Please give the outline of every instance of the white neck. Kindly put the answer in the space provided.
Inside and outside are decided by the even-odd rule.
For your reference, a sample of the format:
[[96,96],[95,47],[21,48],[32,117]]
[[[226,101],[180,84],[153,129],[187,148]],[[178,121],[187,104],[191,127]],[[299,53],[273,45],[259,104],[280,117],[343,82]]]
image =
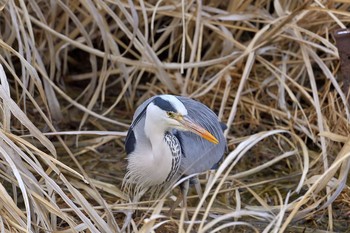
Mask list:
[[155,106],[151,104],[148,108],[147,110],[145,122],[145,128],[144,128],[146,136],[148,137],[151,143],[152,147],[153,155],[155,160],[158,159],[162,159],[158,157],[163,157],[162,153],[159,152],[161,152],[159,149],[162,144],[166,144],[164,140],[164,136],[167,129],[165,125],[162,121],[163,120],[157,119],[160,117],[154,116],[157,114],[153,114],[155,111],[151,109],[156,107]]
[[[149,139],[152,147],[151,152],[143,155],[148,157],[143,161],[143,165],[144,175],[152,178],[154,182],[153,185],[162,183],[167,177],[171,169],[172,161],[172,155],[169,146],[164,139],[165,132],[167,131],[167,127],[163,120],[155,113],[154,109],[148,109],[146,115],[144,132]],[[158,108],[151,104],[147,108]]]

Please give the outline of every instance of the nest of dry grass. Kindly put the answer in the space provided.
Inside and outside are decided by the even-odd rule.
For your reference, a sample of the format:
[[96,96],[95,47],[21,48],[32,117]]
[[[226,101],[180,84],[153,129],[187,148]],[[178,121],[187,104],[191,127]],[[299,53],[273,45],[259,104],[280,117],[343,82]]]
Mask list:
[[[234,232],[310,232],[315,230],[346,231],[350,226],[349,150],[349,108],[338,77],[339,57],[332,33],[339,28],[346,28],[350,20],[350,3],[341,0],[325,1],[264,0],[198,1],[31,1],[0,0],[0,125],[0,232],[117,232],[121,231],[142,232]],[[134,110],[146,98],[159,93],[167,93],[190,96],[210,106],[229,127],[226,133],[229,149],[222,164],[209,180],[207,173],[199,176],[205,194],[201,200],[195,193],[190,195],[187,209],[178,207],[171,218],[165,215],[172,203],[172,197],[178,192],[176,188],[161,198],[144,197],[139,203],[131,203],[128,194],[121,191],[121,182],[125,172],[125,155],[123,141]]]

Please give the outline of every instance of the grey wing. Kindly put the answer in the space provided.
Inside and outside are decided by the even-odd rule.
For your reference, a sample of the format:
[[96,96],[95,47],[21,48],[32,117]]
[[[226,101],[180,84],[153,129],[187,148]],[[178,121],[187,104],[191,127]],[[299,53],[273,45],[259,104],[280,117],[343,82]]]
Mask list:
[[133,121],[135,121],[136,117],[143,112],[143,111],[152,100],[156,97],[158,96],[154,96],[152,97],[151,97],[146,100],[140,105],[139,105],[135,111],[133,118]]
[[214,144],[191,132],[175,131],[173,132],[178,138],[181,144],[183,155],[179,172],[182,174],[187,175],[203,172],[215,168],[222,158],[227,146],[226,140],[223,133],[223,127],[219,121],[217,115],[213,111],[203,104],[199,102],[186,97],[177,96],[178,99],[184,104],[187,109],[189,117],[197,123],[206,129],[211,133],[219,140],[219,144]]
[[135,150],[136,146],[136,140],[139,145],[144,144],[149,144],[149,141],[148,141],[144,131],[145,118],[146,110],[147,105],[157,96],[155,96],[148,99],[138,106],[133,116],[133,120],[131,125],[128,131],[125,141],[125,149],[128,155],[132,153]]

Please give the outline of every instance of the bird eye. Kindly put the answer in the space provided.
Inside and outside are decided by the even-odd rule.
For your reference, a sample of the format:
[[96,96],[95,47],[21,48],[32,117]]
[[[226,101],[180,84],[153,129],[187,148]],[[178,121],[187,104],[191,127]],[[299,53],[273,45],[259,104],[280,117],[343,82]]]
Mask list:
[[172,112],[167,112],[168,117],[173,118],[174,117],[174,113]]

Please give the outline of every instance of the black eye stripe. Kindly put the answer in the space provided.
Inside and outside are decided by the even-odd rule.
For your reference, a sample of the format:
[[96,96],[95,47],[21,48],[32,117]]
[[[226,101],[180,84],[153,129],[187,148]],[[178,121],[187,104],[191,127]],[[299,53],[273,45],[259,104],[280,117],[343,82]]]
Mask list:
[[168,112],[177,112],[177,111],[173,105],[168,101],[163,99],[160,97],[156,97],[153,101],[153,103],[161,109]]

